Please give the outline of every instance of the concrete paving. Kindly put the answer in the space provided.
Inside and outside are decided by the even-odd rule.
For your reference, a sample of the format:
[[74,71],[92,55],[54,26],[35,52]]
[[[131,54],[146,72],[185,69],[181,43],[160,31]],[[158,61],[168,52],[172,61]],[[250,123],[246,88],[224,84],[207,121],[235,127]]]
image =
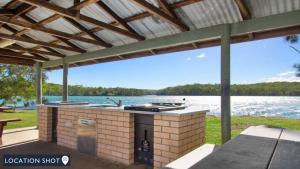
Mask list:
[[3,148],[4,147],[0,148],[0,155],[1,159],[3,159],[3,155],[6,154],[62,154],[66,154],[70,155],[70,158],[71,162],[70,166],[56,167],[51,166],[47,167],[48,166],[38,167],[14,167],[12,166],[8,167],[4,167],[3,164],[3,160],[0,160],[0,168],[3,169],[30,169],[34,168],[51,169],[57,168],[68,169],[146,169],[146,167],[141,165],[135,165],[127,166],[117,163],[112,162],[108,160],[101,159],[97,157],[92,156],[80,153],[77,151],[60,146],[56,145],[56,144],[39,141],[34,141],[36,142],[27,143],[20,145]]
[[35,128],[37,127],[28,127],[24,128],[21,128],[4,130],[2,138],[2,145],[0,145],[0,147],[12,146],[12,145],[25,143],[27,142],[34,141],[38,140],[38,130]]

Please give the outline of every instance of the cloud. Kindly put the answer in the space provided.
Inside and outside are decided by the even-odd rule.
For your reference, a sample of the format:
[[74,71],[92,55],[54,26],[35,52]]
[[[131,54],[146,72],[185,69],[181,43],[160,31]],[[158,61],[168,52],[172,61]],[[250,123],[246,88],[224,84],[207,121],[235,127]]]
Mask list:
[[264,82],[300,82],[300,78],[298,77],[296,77],[296,72],[294,71],[287,71],[289,72],[285,72],[277,74],[276,76],[263,79]]
[[190,57],[189,57],[185,60],[190,61],[193,59]]
[[202,59],[206,57],[205,53],[203,53],[201,54],[196,56],[197,58]]

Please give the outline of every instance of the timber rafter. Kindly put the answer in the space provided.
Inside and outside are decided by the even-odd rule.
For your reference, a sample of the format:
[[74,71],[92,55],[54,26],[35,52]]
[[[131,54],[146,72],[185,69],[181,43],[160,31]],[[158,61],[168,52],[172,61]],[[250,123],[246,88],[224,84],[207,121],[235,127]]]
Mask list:
[[[0,33],[0,39],[9,39],[20,42],[35,44],[36,46],[32,48],[27,48],[21,43],[11,45],[5,47],[6,53],[10,54],[1,55],[2,58],[6,56],[23,63],[25,60],[33,62],[37,60],[45,62],[46,67],[54,66],[62,60],[69,62],[71,66],[78,66],[95,63],[102,63],[117,60],[121,60],[176,51],[212,46],[220,44],[219,39],[211,39],[207,41],[194,41],[190,43],[167,46],[163,46],[152,48],[147,48],[141,51],[139,50],[128,53],[118,53],[114,55],[102,57],[96,56],[88,56],[91,52],[88,53],[84,46],[76,42],[82,42],[100,46],[104,48],[109,48],[121,50],[128,44],[119,48],[108,42],[109,37],[102,39],[102,35],[97,33],[103,30],[124,36],[137,40],[135,48],[141,44],[149,44],[143,42],[150,40],[145,38],[137,27],[133,27],[134,23],[129,23],[131,22],[154,16],[167,23],[175,27],[184,33],[190,32],[189,28],[179,15],[180,11],[176,10],[195,3],[200,3],[204,0],[184,0],[172,3],[166,0],[157,0],[158,4],[153,4],[145,0],[127,0],[144,11],[133,15],[124,17],[119,13],[115,11],[115,8],[100,0],[73,0],[73,4],[70,8],[65,8],[53,3],[49,0],[12,0],[0,10],[0,28],[10,31],[13,34]],[[232,43],[258,39],[285,33],[282,31],[275,32],[271,30],[263,33],[253,31],[249,31],[241,25],[240,29],[244,31],[244,34],[233,37]],[[81,13],[80,10],[92,4],[98,6],[101,11],[107,13],[111,20],[110,22],[105,22],[95,17]],[[64,19],[80,31],[72,34],[63,31],[50,28],[46,25],[61,18]],[[40,21],[34,19],[27,14],[40,6],[53,12],[54,14]],[[244,0],[234,0],[240,12],[243,21],[253,20],[251,12]],[[30,36],[30,30],[43,31],[56,39],[51,42],[46,42]],[[64,56],[65,51],[80,53],[73,56]],[[288,28],[289,32],[298,32],[298,29],[294,29]],[[84,22],[94,26],[90,29]],[[104,52],[112,50],[99,48]],[[52,56],[62,58],[64,59],[53,59]],[[16,56],[7,56],[12,53]],[[24,29],[19,29],[20,25]],[[162,43],[157,40],[157,44]],[[162,42],[165,39],[161,38]]]

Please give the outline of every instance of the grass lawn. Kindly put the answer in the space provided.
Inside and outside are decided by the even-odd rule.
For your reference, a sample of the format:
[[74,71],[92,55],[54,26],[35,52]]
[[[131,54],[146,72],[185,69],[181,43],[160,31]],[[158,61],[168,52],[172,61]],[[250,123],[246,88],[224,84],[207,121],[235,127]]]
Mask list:
[[6,119],[19,118],[22,120],[17,122],[11,122],[6,124],[8,125],[3,129],[11,129],[16,128],[27,127],[36,126],[36,110],[16,110],[16,112],[11,111],[1,112],[0,113],[0,119]]
[[[286,128],[293,130],[300,130],[300,119],[275,118],[258,117],[244,116],[240,117],[232,116],[232,137],[236,136],[242,131],[248,127],[254,125],[264,125],[262,124],[269,125],[278,126]],[[15,113],[9,112],[0,113],[0,119],[16,118],[20,118],[23,120],[20,122],[16,122],[10,123],[4,128],[7,129],[35,126],[36,124],[36,110],[17,110]],[[221,142],[220,118],[213,116],[206,116],[206,142],[214,144],[220,144]]]
[[[232,138],[236,137],[239,133],[245,129],[250,126],[257,125],[269,125],[282,127],[293,130],[300,130],[300,119],[277,118],[256,117],[246,116],[244,116],[238,117],[233,115],[232,120]],[[221,144],[221,134],[220,119],[219,117],[211,116],[206,116],[206,142],[208,143],[217,144]]]

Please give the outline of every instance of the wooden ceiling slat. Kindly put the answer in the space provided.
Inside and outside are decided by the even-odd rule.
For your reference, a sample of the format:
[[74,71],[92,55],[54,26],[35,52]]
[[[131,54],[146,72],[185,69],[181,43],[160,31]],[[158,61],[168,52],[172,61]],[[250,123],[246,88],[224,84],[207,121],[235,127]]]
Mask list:
[[148,2],[144,0],[132,0],[130,1],[144,9],[146,11],[147,11],[153,15],[157,16],[166,21],[170,23],[175,26],[182,31],[188,31],[189,29],[190,28],[180,22],[179,20],[169,15],[160,9],[156,7]]

